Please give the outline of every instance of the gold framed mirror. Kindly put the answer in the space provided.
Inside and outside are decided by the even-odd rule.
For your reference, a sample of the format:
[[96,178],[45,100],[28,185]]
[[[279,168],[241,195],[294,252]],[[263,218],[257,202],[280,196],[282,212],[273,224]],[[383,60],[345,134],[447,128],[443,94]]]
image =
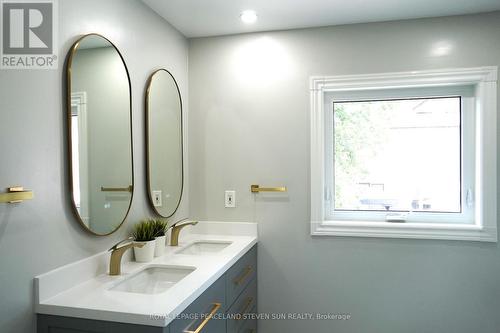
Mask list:
[[103,236],[111,234],[119,228],[126,219],[132,203],[134,182],[132,135],[131,85],[128,70],[122,55],[113,43],[101,35],[93,33],[80,37],[72,46],[68,54],[67,65],[67,118],[69,178],[72,206],[78,221],[87,230],[95,235]]
[[172,216],[178,208],[182,198],[184,174],[183,169],[183,135],[182,100],[179,87],[173,75],[165,69],[159,69],[149,76],[146,91],[146,134],[147,168],[148,192],[151,206],[158,215],[166,218]]

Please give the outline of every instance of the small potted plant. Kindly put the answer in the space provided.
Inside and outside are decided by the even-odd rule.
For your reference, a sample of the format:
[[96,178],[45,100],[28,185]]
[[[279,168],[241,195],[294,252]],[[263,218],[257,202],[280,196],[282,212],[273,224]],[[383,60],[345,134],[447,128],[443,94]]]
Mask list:
[[146,244],[142,248],[134,247],[134,252],[136,262],[148,262],[153,260],[155,249],[155,243],[156,245],[155,236],[155,232],[153,224],[149,220],[144,220],[139,223],[135,225],[132,234],[134,242]]
[[153,227],[155,235],[155,256],[158,257],[164,254],[166,243],[166,238],[167,222],[163,220],[159,219],[155,220],[151,220]]

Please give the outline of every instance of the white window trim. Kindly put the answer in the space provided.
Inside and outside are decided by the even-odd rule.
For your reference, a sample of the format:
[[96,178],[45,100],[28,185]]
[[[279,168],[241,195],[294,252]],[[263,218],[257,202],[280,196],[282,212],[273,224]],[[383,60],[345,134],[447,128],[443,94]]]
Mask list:
[[[82,220],[85,225],[90,226],[89,201],[90,201],[88,195],[82,195],[82,193],[90,193],[88,187],[89,171],[87,166],[88,156],[88,123],[87,100],[87,92],[83,91],[79,92],[71,92],[71,109],[76,106],[76,113],[79,117],[79,142],[80,164],[79,168],[80,172],[80,188],[81,192],[80,201],[80,205],[76,208],[78,209]],[[72,109],[72,116],[75,115]]]
[[[311,116],[311,236],[347,236],[460,240],[497,242],[497,156],[497,135],[496,130],[497,114],[497,67],[480,67],[453,69],[345,76],[314,76],[310,78]],[[324,105],[325,93],[337,91],[395,89],[402,88],[448,86],[454,85],[474,85],[476,90],[476,138],[475,211],[474,224],[416,223],[400,223],[365,221],[334,221],[325,219],[325,204],[324,200],[325,186],[325,110]]]

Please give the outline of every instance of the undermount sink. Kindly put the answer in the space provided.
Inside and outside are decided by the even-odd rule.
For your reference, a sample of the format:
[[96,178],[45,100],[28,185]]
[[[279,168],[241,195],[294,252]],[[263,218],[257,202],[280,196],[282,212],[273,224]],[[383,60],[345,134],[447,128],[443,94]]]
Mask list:
[[112,291],[118,291],[134,293],[151,294],[156,294],[161,293],[171,288],[178,282],[195,270],[195,267],[181,266],[150,266],[131,276],[110,289]]
[[208,255],[213,254],[219,252],[230,245],[232,242],[226,241],[228,242],[220,241],[197,241],[182,249],[176,253],[180,254],[197,255]]

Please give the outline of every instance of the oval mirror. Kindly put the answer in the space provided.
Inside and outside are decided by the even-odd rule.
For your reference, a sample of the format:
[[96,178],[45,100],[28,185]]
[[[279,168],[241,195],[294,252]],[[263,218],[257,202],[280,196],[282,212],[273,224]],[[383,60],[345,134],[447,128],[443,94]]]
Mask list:
[[130,208],[133,194],[133,176],[130,81],[125,63],[117,48],[108,39],[96,34],[82,36],[71,48],[68,56],[67,69],[67,89],[70,185],[73,206],[79,221],[87,230],[96,235],[108,235],[118,229],[125,219]]
[[149,195],[151,204],[157,214],[163,217],[169,217],[173,215],[179,206],[183,189],[183,159],[182,104],[179,88],[173,76],[166,69],[160,69],[153,73],[148,80],[146,96],[147,140],[147,156],[148,166],[147,170]]

